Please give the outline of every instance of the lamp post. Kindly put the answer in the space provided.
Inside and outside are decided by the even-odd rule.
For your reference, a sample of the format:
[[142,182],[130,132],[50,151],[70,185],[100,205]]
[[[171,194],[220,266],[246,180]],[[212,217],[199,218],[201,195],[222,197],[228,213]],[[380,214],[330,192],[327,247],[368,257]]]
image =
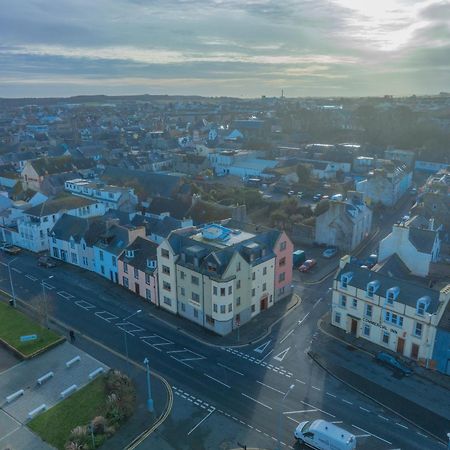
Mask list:
[[[129,357],[128,352],[127,337],[127,333],[124,328],[124,339],[126,356],[127,366],[127,371],[130,372]],[[140,309],[136,311],[123,319],[124,322],[130,318],[142,312],[142,310]]]
[[42,287],[44,304],[45,316],[46,327],[48,328],[49,326],[48,317],[48,313],[47,300],[45,288],[45,280],[51,279],[55,276],[51,275],[41,282]]
[[16,299],[13,282],[12,277],[10,264],[16,260],[18,258],[16,257],[15,257],[7,263],[8,270],[10,283],[11,290],[12,296],[12,305],[15,309],[16,305]]
[[146,357],[143,361],[146,367],[147,388],[148,393],[147,406],[148,411],[153,413],[154,411],[154,405],[153,400],[151,394],[150,370],[149,367],[149,359]]
[[281,409],[279,417],[278,428],[278,436],[277,441],[278,443],[277,450],[281,450],[281,427],[282,423],[281,418],[282,418],[284,402],[288,395],[293,389],[295,386],[293,383],[289,388],[284,395],[282,399],[281,405]]

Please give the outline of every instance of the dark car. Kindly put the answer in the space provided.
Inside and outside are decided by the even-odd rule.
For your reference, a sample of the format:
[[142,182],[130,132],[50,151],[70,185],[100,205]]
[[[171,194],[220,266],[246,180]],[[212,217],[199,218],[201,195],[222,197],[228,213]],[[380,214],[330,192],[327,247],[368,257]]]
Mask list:
[[406,376],[409,376],[413,374],[413,370],[405,364],[392,355],[388,353],[380,351],[376,354],[375,358],[376,362],[387,366],[392,368]]
[[41,266],[48,268],[52,268],[57,266],[56,262],[52,260],[49,256],[45,256],[45,255],[38,258],[38,265]]
[[11,244],[2,244],[0,248],[3,251],[8,254],[15,255],[21,252],[21,248],[18,247]]
[[308,259],[300,266],[298,270],[301,272],[307,272],[318,263],[316,261],[315,259]]

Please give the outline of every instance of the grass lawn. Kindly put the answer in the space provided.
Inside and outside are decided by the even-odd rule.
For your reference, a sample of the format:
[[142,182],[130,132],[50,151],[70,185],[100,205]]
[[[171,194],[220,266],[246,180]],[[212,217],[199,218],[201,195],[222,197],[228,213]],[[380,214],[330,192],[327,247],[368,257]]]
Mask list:
[[[56,342],[62,338],[57,334],[40,326],[40,325],[23,314],[10,306],[6,303],[0,301],[0,338],[19,351],[23,354],[28,356],[52,343]],[[34,341],[24,342],[20,342],[20,336],[36,334],[38,339]]]
[[72,429],[79,425],[85,425],[96,416],[104,415],[106,408],[105,377],[103,376],[98,378],[49,410],[41,414],[28,423],[28,426],[44,440],[58,449],[64,449],[64,445],[67,441],[70,433]]

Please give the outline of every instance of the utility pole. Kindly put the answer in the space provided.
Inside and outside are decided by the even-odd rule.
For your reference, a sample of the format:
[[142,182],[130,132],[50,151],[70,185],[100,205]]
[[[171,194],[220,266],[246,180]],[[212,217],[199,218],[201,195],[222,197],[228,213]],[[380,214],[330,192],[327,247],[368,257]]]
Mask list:
[[148,393],[147,406],[148,411],[152,413],[154,412],[154,403],[151,394],[151,385],[150,376],[149,359],[146,357],[143,362],[146,367],[147,388]]

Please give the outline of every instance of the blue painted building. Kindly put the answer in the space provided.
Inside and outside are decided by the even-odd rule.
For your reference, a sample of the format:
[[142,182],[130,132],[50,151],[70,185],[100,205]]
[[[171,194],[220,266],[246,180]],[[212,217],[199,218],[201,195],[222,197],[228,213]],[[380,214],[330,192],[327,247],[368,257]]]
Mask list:
[[449,302],[443,315],[438,325],[435,340],[433,354],[433,360],[435,361],[437,370],[445,374],[450,375],[450,302]]

